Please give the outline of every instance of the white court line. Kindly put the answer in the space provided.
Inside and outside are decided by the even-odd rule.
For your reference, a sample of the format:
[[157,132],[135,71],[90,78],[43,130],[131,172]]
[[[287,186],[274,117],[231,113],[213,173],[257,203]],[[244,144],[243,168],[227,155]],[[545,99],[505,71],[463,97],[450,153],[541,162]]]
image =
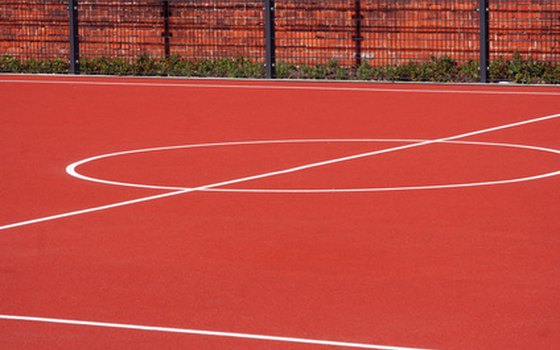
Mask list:
[[144,197],[132,200],[125,201],[109,204],[101,206],[74,211],[44,217],[10,224],[2,226],[0,226],[0,231],[27,225],[39,223],[84,214],[115,208],[128,205],[135,204],[148,201],[172,196],[188,192],[186,191],[175,191],[156,195]]
[[6,315],[0,315],[0,319],[16,321],[21,321],[59,324],[109,328],[159,332],[176,333],[196,335],[233,338],[249,339],[254,340],[293,343],[339,347],[368,349],[387,350],[429,350],[427,349],[396,346],[392,346],[369,344],[348,342],[321,340],[301,338],[264,335],[243,333],[227,332],[203,330],[151,326],[127,324],[62,319],[24,316]]
[[[75,162],[67,167],[67,172],[72,176],[87,181],[110,185],[158,190],[179,191],[194,188],[183,186],[168,186],[151,184],[124,182],[92,177],[79,173],[76,168],[88,163],[119,156],[143,153],[166,151],[172,150],[228,146],[251,145],[290,144],[321,143],[360,143],[382,142],[417,143],[427,140],[415,139],[288,139],[286,140],[265,140],[191,144],[139,149],[100,155]],[[226,192],[267,193],[330,193],[353,192],[371,192],[442,189],[509,184],[536,180],[559,175],[560,170],[516,178],[465,183],[453,183],[433,185],[425,185],[390,187],[341,188],[337,189],[330,188],[318,189],[267,189],[259,188],[255,189],[239,188],[213,188],[199,191]],[[467,141],[458,141],[440,141],[440,143],[466,145],[502,147],[538,151],[560,155],[560,150],[543,147],[506,143]]]
[[[415,143],[369,152],[303,165],[277,171],[234,179],[182,190],[126,201],[85,209],[45,217],[6,225],[0,227],[0,231],[32,224],[89,213],[157,199],[196,191],[200,191],[253,180],[290,173],[331,164],[397,151],[418,147],[435,143],[449,141],[515,127],[550,120],[560,117],[560,114],[551,115],[503,125],[437,139],[423,141]],[[67,168],[67,172],[78,177],[81,176],[75,172],[75,167],[84,161],[73,164]],[[97,157],[87,158],[92,159]]]
[[[423,141],[411,144],[348,156],[272,172],[206,185],[191,189],[171,192],[107,205],[26,221],[0,227],[1,230],[72,216],[113,208],[117,207],[181,194],[199,190],[203,190],[278,175],[345,161],[427,145],[435,143],[449,141],[529,124],[559,118],[560,114],[546,116],[465,133],[437,139]],[[108,323],[36,317],[9,315],[0,315],[1,319],[16,321],[26,321],[76,325],[153,331],[236,338],[282,342],[302,343],[342,347],[387,350],[416,350],[412,348],[375,345],[349,342],[329,341],[298,338],[269,336],[264,335],[211,331],[203,330],[157,327],[112,323]]]
[[329,91],[380,92],[411,93],[460,94],[505,95],[553,96],[560,96],[560,92],[540,91],[505,91],[491,90],[429,89],[391,88],[358,87],[326,86],[277,85],[262,85],[254,84],[250,85],[240,84],[220,84],[198,83],[156,83],[150,82],[112,81],[86,81],[64,80],[20,80],[0,79],[0,83],[29,84],[43,84],[99,86],[127,86],[150,87],[212,88],[235,89],[254,89],[277,90],[299,90],[322,91]]

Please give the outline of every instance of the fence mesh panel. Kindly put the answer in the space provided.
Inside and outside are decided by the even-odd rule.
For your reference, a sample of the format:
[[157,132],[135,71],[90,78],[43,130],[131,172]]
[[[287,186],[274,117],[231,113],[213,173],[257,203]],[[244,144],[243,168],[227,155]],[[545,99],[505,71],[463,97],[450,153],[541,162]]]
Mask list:
[[479,51],[479,27],[478,0],[403,1],[385,0],[362,1],[363,32],[362,58],[374,65],[386,65],[401,64],[410,61],[421,61],[433,58],[449,57],[459,62],[478,59]]
[[354,29],[353,18],[354,9],[349,6],[352,1],[344,0],[326,0],[322,1],[308,0],[276,0],[276,56],[279,63],[287,63],[313,65],[318,64],[324,64],[330,61],[335,61],[343,65],[353,65],[355,52],[352,38]]
[[16,1],[1,1],[0,6],[0,56],[9,56],[19,60],[46,60],[59,59],[66,62],[69,58],[69,36],[67,0],[18,0]]
[[220,0],[207,1],[170,0],[171,15],[169,19],[171,36],[170,41],[170,53],[190,59],[208,59],[213,60],[223,58],[244,58],[254,61],[263,61],[264,55],[264,17],[262,0],[230,0],[226,1]]
[[491,60],[502,58],[511,59],[514,53],[518,53],[522,58],[542,61],[560,63],[560,1],[548,0],[537,1],[533,0],[490,0],[490,50]]
[[83,58],[100,57],[109,57],[132,58],[142,55],[161,57],[163,53],[162,37],[163,25],[160,0],[144,0],[140,1],[132,0],[79,0],[79,19],[80,53]]

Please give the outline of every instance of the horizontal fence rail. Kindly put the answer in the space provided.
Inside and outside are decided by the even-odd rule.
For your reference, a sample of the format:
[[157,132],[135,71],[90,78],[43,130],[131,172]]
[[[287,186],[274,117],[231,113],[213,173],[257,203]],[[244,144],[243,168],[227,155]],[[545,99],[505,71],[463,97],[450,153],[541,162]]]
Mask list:
[[[0,2],[0,71],[15,71],[64,73],[210,76],[358,79],[491,81],[500,80],[524,81],[520,74],[528,74],[527,82],[531,82],[532,73],[560,74],[560,0],[248,0],[8,0]],[[536,71],[512,72],[512,65],[523,61],[527,69]],[[545,82],[560,83],[552,78]]]

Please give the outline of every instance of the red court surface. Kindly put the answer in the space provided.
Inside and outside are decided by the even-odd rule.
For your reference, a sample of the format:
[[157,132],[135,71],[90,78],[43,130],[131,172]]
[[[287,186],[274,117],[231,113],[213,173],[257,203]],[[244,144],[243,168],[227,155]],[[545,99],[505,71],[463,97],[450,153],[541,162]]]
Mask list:
[[326,349],[559,349],[560,343],[560,91],[558,87],[470,86],[338,83],[7,76],[0,76],[0,160],[0,349],[271,349],[319,350]]

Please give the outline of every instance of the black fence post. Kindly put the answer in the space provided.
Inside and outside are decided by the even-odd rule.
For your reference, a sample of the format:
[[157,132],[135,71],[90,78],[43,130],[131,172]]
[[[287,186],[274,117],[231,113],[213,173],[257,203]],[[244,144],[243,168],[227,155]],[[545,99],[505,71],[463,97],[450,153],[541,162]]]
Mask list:
[[272,79],[276,78],[276,55],[275,32],[275,0],[265,0],[264,4],[265,22],[265,62],[266,76],[268,79]]
[[355,63],[356,67],[360,67],[362,61],[361,57],[362,41],[363,39],[361,33],[361,26],[363,18],[361,14],[361,0],[354,0],[354,13],[353,18],[355,26],[355,30],[352,39],[355,43]]
[[171,55],[170,44],[170,39],[172,35],[170,32],[170,18],[171,14],[169,4],[169,0],[162,0],[162,12],[161,14],[163,18],[164,24],[164,32],[161,34],[164,39],[164,51],[166,60],[169,60]]
[[70,52],[70,70],[71,74],[80,74],[80,65],[79,42],[79,27],[78,4],[78,0],[68,0],[69,22],[69,30]]
[[488,0],[480,0],[479,8],[480,22],[480,68],[479,66],[480,74],[480,82],[487,83],[489,79],[489,7]]

